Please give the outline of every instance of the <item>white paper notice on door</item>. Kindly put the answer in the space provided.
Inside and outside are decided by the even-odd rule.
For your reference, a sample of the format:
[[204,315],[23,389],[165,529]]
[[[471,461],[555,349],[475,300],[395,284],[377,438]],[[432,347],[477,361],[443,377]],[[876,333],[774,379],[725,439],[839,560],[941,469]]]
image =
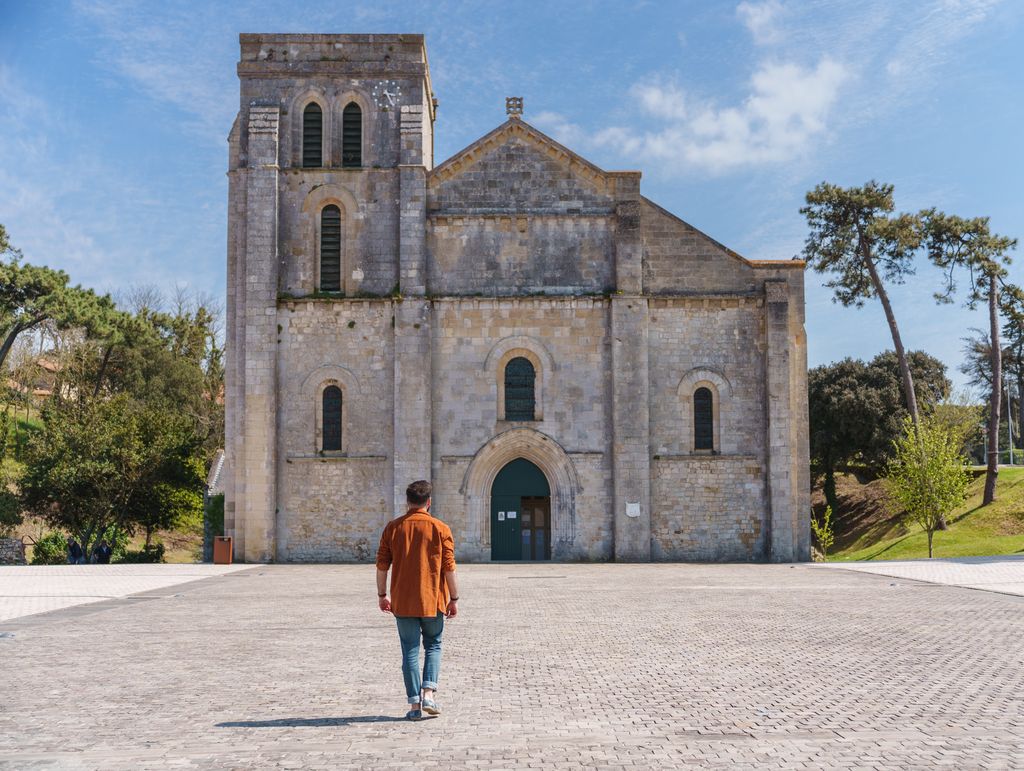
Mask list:
[[499,521],[505,521],[506,517],[506,513],[503,511],[499,511],[497,515],[498,522]]
[[517,512],[513,511],[508,511],[507,514],[508,519],[516,519],[517,515]]

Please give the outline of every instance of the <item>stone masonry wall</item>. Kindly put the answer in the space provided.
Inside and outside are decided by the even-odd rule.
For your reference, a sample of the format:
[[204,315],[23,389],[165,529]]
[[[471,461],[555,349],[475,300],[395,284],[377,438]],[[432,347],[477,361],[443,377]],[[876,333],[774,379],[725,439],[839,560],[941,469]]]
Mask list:
[[[279,451],[280,503],[278,515],[278,559],[285,561],[367,560],[368,548],[375,552],[380,530],[391,517],[391,482],[393,361],[392,326],[393,304],[389,301],[353,301],[309,300],[282,302],[278,308],[280,413]],[[343,391],[343,453],[323,455],[317,432],[320,421],[318,409],[324,384],[337,384]]]
[[280,289],[291,296],[303,296],[316,292],[319,261],[319,219],[322,208],[329,203],[338,206],[342,213],[342,286],[349,297],[365,293],[389,295],[398,283],[398,270],[395,257],[398,248],[397,215],[398,193],[398,174],[397,170],[307,169],[296,168],[281,174],[281,209],[280,222],[282,265]]
[[278,560],[285,562],[369,562],[375,557],[380,534],[390,517],[390,464],[386,455],[373,458],[295,458],[285,461],[282,486],[283,506],[279,516]]
[[[469,511],[462,487],[471,462],[495,437],[507,432],[526,429],[551,437],[567,455],[581,489],[573,494],[573,520],[554,523],[564,542],[551,542],[558,559],[610,559],[612,551],[610,432],[608,405],[608,301],[588,298],[528,298],[495,300],[466,298],[434,301],[433,384],[435,506],[440,516],[453,527],[464,559],[490,560],[483,510]],[[539,421],[527,422],[499,420],[499,384],[505,360],[523,352],[538,365]],[[552,468],[543,469],[550,477]]]
[[765,408],[763,299],[755,295],[746,297],[690,298],[651,298],[650,303],[649,344],[650,348],[651,446],[653,455],[676,455],[690,452],[692,445],[689,415],[684,413],[684,406],[692,411],[691,394],[679,394],[680,383],[687,374],[709,371],[722,377],[728,384],[728,393],[719,395],[720,445],[715,449],[726,454],[742,454],[762,457],[764,452]]
[[[312,101],[319,103],[323,113],[323,150],[325,167],[341,168],[341,131],[343,109],[351,102],[359,103],[363,117],[362,168],[393,168],[399,163],[399,111],[377,109],[372,88],[378,79],[362,77],[332,77],[314,74],[308,77],[252,77],[241,82],[241,111],[244,120],[248,104],[253,100],[274,100],[283,108],[281,169],[301,168],[302,115],[306,105]],[[393,73],[389,78],[406,94],[421,92],[421,79]],[[240,150],[247,151],[247,141],[243,135]]]
[[612,246],[612,224],[609,216],[571,217],[562,215],[496,216],[486,217],[471,216],[461,217],[439,216],[430,218],[427,238],[429,282],[431,291],[438,294],[496,295],[607,293],[614,287],[614,265],[610,257]]
[[644,291],[648,294],[672,294],[702,292],[753,291],[759,287],[752,267],[700,231],[645,199],[641,203],[643,229],[644,273]]
[[[651,401],[652,493],[652,559],[731,560],[761,559],[766,555],[762,536],[768,516],[765,489],[765,404],[763,299],[756,295],[737,297],[727,295],[716,298],[654,298],[650,299]],[[698,383],[713,389],[717,427],[714,457],[693,453],[692,393]]]
[[745,561],[764,559],[766,555],[764,527],[766,502],[765,498],[764,466],[758,458],[749,456],[692,456],[669,458],[655,458],[652,463],[652,499],[656,506],[652,514],[652,560]]
[[20,538],[0,538],[0,565],[9,565],[26,564],[24,545]]
[[607,293],[614,289],[614,185],[588,167],[586,177],[580,173],[584,163],[538,141],[532,130],[513,120],[494,133],[482,146],[455,162],[458,168],[441,167],[428,178],[428,256],[430,291],[435,294],[520,295],[538,293],[560,294]]
[[607,301],[587,298],[492,299],[437,300],[434,304],[435,337],[433,343],[434,439],[440,455],[473,454],[497,432],[522,426],[522,422],[498,421],[499,352],[507,347],[534,352],[541,366],[539,387],[542,419],[527,425],[557,439],[567,451],[606,452],[610,431],[606,409],[608,398],[605,374],[608,370]]
[[427,211],[445,214],[500,212],[532,213],[538,210],[573,215],[593,213],[608,213],[612,199],[609,190],[574,173],[559,156],[549,153],[529,138],[513,134],[502,139],[492,147],[484,148],[453,176],[439,175],[431,180]]

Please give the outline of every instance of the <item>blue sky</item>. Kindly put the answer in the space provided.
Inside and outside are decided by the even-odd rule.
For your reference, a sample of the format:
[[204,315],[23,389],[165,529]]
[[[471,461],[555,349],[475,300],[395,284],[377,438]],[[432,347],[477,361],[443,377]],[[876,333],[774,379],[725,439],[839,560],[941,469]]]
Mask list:
[[[898,208],[912,210],[932,206],[965,216],[988,215],[996,232],[1024,238],[1024,45],[1024,4],[1016,0],[746,0],[742,2],[301,2],[143,3],[100,0],[0,2],[0,218],[28,260],[66,269],[75,281],[110,292],[134,284],[185,284],[222,296],[225,270],[226,137],[237,107],[238,32],[424,32],[440,110],[436,129],[438,162],[504,121],[504,96],[524,95],[526,119],[606,169],[642,169],[645,195],[751,259],[786,259],[799,253],[807,230],[799,211],[804,193],[822,179],[849,186],[873,179],[895,183]],[[984,312],[933,304],[940,277],[923,264],[915,278],[892,293],[905,344],[943,358],[956,382],[965,328],[985,326]],[[811,366],[847,356],[869,357],[892,345],[877,303],[858,311],[833,305],[819,275],[808,272],[807,323]],[[1014,264],[1010,278],[1024,283],[1024,269]]]

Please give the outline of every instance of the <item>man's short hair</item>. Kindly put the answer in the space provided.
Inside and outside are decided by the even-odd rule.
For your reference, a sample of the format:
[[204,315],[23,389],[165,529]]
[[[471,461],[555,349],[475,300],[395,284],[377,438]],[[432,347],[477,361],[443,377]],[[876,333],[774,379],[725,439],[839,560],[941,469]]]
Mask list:
[[423,480],[418,480],[409,485],[406,491],[407,503],[415,505],[423,505],[431,498],[432,490],[432,486],[430,482]]

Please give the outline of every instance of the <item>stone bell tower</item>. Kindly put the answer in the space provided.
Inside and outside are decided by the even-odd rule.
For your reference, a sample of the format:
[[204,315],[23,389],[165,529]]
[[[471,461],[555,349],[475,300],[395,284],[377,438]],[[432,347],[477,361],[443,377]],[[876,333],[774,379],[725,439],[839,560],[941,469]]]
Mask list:
[[292,328],[294,316],[281,304],[307,298],[323,301],[314,309],[326,325],[346,298],[404,296],[394,316],[394,359],[393,428],[393,476],[388,486],[397,491],[411,478],[430,478],[430,383],[407,375],[408,371],[429,371],[430,317],[425,295],[425,178],[432,165],[435,105],[422,35],[244,34],[240,36],[240,108],[229,138],[229,184],[227,298],[225,531],[234,538],[236,560],[277,560],[282,494],[287,437],[282,437],[281,395],[295,378],[345,359],[334,349],[303,346]]

